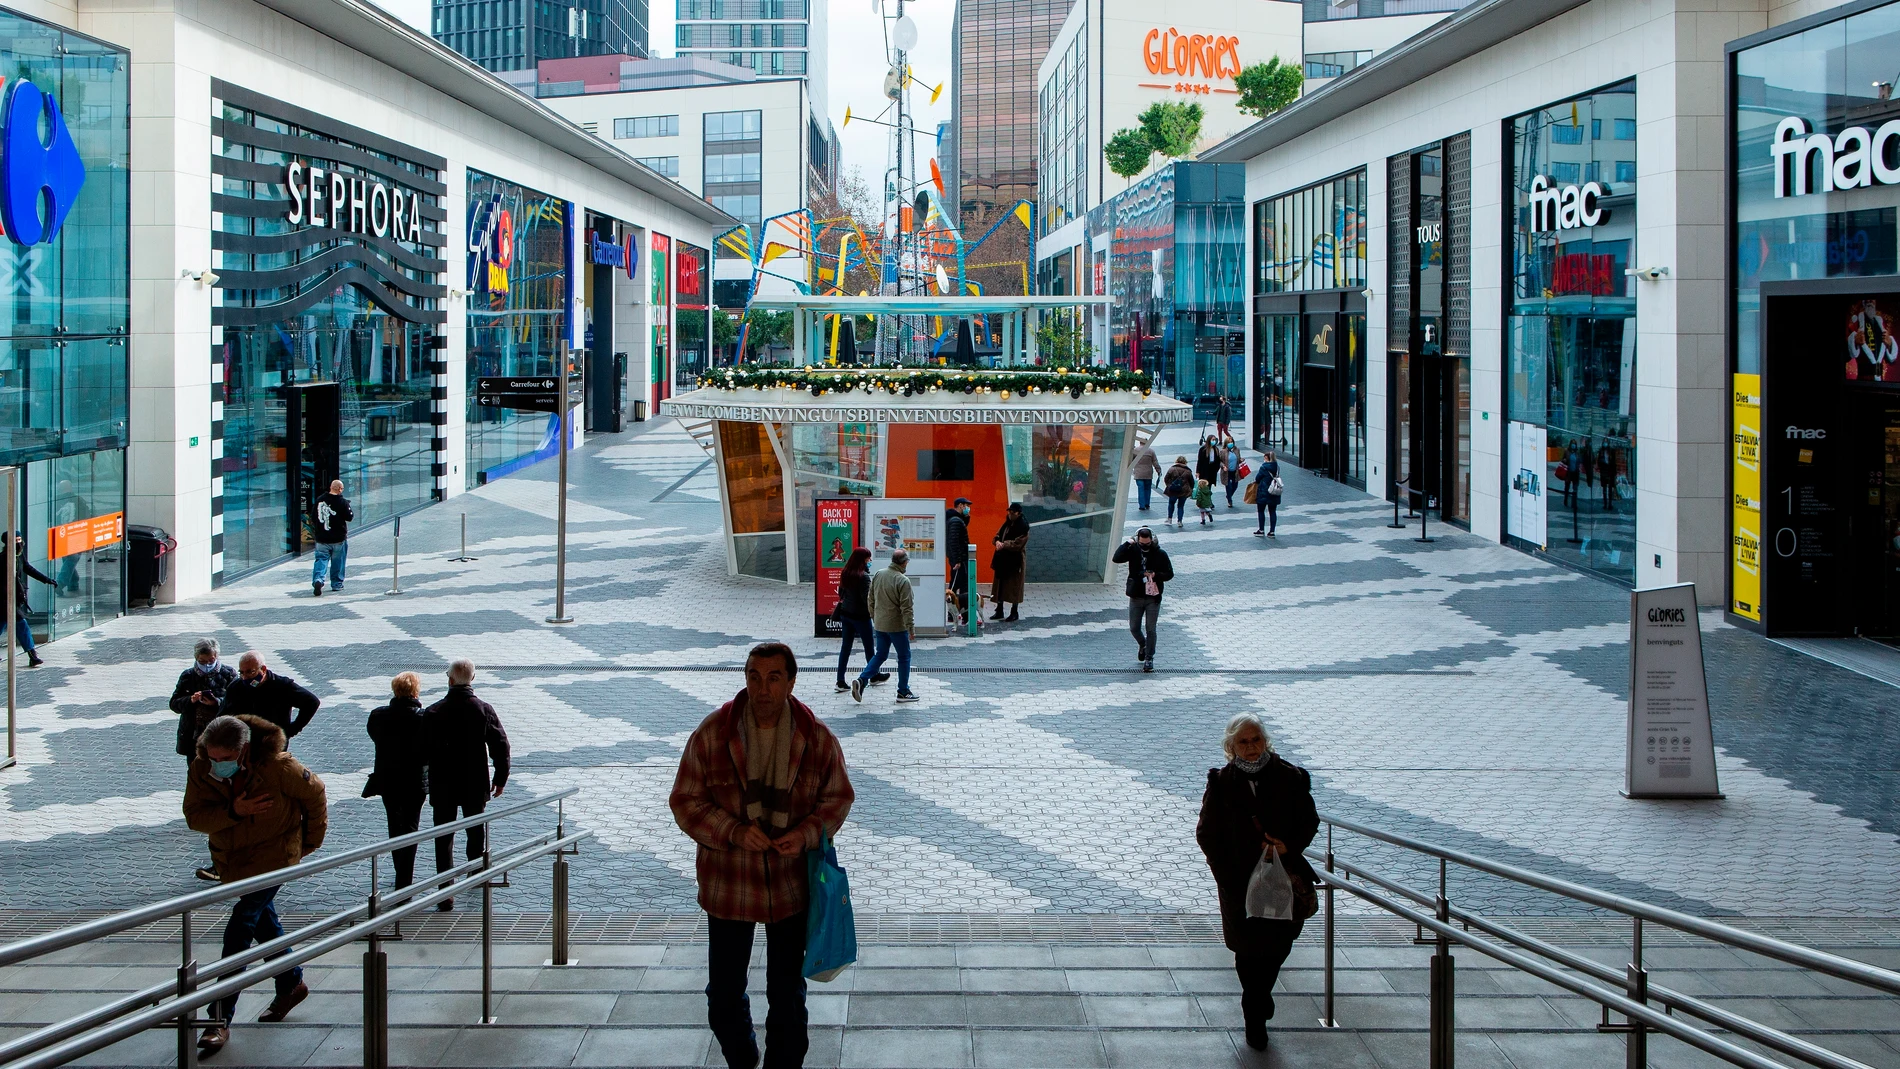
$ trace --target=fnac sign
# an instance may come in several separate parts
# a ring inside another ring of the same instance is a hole
[[[1143,40],[1143,57],[1150,74],[1173,75],[1185,78],[1230,79],[1241,73],[1237,37],[1197,34],[1183,34],[1173,27],[1165,29],[1151,28]]]
[[[29,246],[51,241],[57,235],[82,189],[87,171],[55,100],[25,78],[6,84],[0,78],[0,149],[0,220],[8,237],[18,245]],[[42,122],[47,130],[43,139],[41,132]]]

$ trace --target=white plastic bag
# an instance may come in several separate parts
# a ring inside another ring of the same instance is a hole
[[[1294,892],[1289,878],[1276,850],[1270,848],[1264,851],[1251,876],[1246,890],[1245,905],[1245,917],[1279,920],[1294,920]]]

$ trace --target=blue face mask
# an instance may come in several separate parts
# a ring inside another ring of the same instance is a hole
[[[213,674],[220,668],[220,662],[215,659],[209,663],[195,662],[196,670],[202,674]]]
[[[239,762],[235,759],[227,761],[212,761],[211,770],[213,776],[221,780],[228,780],[234,777],[239,769]]]

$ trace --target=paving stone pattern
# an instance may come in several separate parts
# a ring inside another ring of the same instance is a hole
[[[801,654],[800,695],[840,733],[860,799],[838,843],[861,911],[917,913],[1208,913],[1214,895],[1191,831],[1224,722],[1243,709],[1264,715],[1280,752],[1311,770],[1322,810],[1696,913],[1783,916],[1900,915],[1900,741],[1892,688],[1704,617],[1723,802],[1646,802],[1621,799],[1628,592],[1447,527],[1427,546],[1386,527],[1390,506],[1292,468],[1277,539],[1253,538],[1250,511],[1218,509],[1214,526],[1162,531],[1179,575],[1166,594],[1156,675],[1137,672],[1119,584],[1031,587],[1021,622],[918,644],[915,705],[893,705],[894,687],[872,688],[861,705],[831,691],[836,643],[810,637],[810,589],[726,576],[716,485],[706,455],[671,421],[593,441],[574,458],[567,604],[577,623],[552,627],[554,468],[544,464],[404,520],[400,596],[390,596],[391,528],[356,535],[346,593],[312,599],[307,561],[280,565],[191,602],[122,618],[47,647],[48,667],[20,675],[21,766],[0,772],[0,907],[43,911],[122,906],[189,890],[205,849],[178,817],[184,776],[165,699],[197,636],[218,636],[230,660],[249,647],[317,692],[326,705],[292,748],[328,782],[334,848],[382,837],[381,806],[358,796],[371,759],[363,722],[398,670],[417,669],[436,696],[447,660],[469,655],[482,666],[478,688],[503,714],[517,763],[506,800],[577,785],[567,819],[595,836],[574,864],[574,908],[656,914],[693,912],[692,850],[664,805],[682,743],[696,723],[739,688],[743,652],[761,638],[787,638]],[[1567,914],[1576,906],[1489,878],[1453,873],[1454,898],[1498,913]],[[367,891],[362,868],[302,881],[284,893],[289,908],[323,908]],[[1436,870],[1342,833],[1338,850],[1429,885]],[[529,874],[496,896],[500,909],[546,910],[546,876]],[[453,563],[464,512],[476,562]],[[1164,434],[1162,453],[1189,452],[1191,429]],[[539,817],[503,827],[499,842],[547,826]]]

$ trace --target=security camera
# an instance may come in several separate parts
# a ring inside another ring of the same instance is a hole
[[[179,277],[210,286],[215,286],[220,277],[215,271],[207,270],[198,270],[184,269]]]
[[[1644,269],[1638,269],[1632,268],[1625,271],[1625,275],[1650,281],[1658,281],[1668,276],[1669,268],[1657,266]]]

